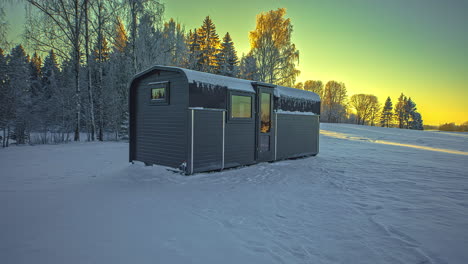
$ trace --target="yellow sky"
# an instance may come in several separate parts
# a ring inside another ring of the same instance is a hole
[[[199,0],[195,2],[191,0],[181,0],[173,1],[165,0],[165,19],[174,18],[188,30],[200,26],[204,18],[209,15],[216,25],[218,34],[222,37],[226,32],[230,33],[239,55],[249,52],[248,32],[255,28],[255,16],[260,13],[281,7],[285,7],[294,27],[293,41],[300,52],[300,75],[297,81],[314,80],[321,80],[325,83],[331,79],[346,83],[349,96],[358,93],[367,93],[377,95],[382,104],[389,95],[395,105],[400,92],[410,96],[416,103],[425,123],[436,125],[448,122],[462,123],[468,120],[468,113],[465,101],[468,99],[468,17],[465,13],[468,9],[468,1],[454,0],[351,0],[288,0],[245,0],[229,1]],[[13,29],[12,35],[17,36],[21,30],[21,15],[17,15],[23,7],[19,6],[7,8],[7,17]]]

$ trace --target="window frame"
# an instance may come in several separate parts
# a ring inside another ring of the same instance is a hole
[[[148,100],[150,105],[169,105],[170,99],[170,95],[169,91],[170,91],[169,87],[169,82],[167,81],[163,81],[161,82],[148,82],[147,84],[148,90],[149,100]],[[156,88],[164,88],[165,90],[165,97],[162,99],[152,99],[152,90]]]
[[[228,112],[227,110],[228,117],[226,121],[234,123],[252,123],[254,122],[255,112],[255,94],[246,92],[236,91],[229,91],[227,94],[228,98],[227,103],[228,101]],[[251,114],[249,118],[233,117],[232,116],[232,100],[233,96],[243,96],[250,97],[251,99]]]

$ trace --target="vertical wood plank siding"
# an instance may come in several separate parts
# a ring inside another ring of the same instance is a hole
[[[166,71],[160,71],[160,74],[151,73],[150,75],[142,77],[138,82],[138,86],[136,91],[135,118],[135,159],[150,164],[158,164],[171,167],[179,167],[187,158],[187,131],[188,125],[187,118],[188,96],[188,84],[184,75],[178,72]],[[170,101],[168,105],[150,105],[150,87],[147,83],[154,82],[161,82],[164,81],[169,81],[169,97]]]
[[[246,165],[255,163],[255,151],[256,147],[255,142],[255,122],[247,123],[233,123],[227,122],[225,125],[225,168]]]
[[[277,160],[318,154],[319,148],[318,150],[319,131],[319,115],[304,115],[282,114],[277,114]]]
[[[223,135],[223,111],[194,110],[194,150],[193,155],[194,165],[194,172],[206,171],[211,170],[222,169]]]

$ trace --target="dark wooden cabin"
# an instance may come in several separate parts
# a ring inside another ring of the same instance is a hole
[[[319,154],[319,131],[320,97],[315,93],[297,89],[195,71],[176,67],[155,66],[136,75],[130,83],[129,105],[130,121],[130,139],[129,158],[130,162],[139,161],[149,164],[155,164],[182,169],[186,174],[227,168],[257,163]]]

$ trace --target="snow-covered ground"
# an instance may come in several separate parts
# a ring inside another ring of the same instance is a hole
[[[15,147],[0,150],[0,263],[374,263],[468,263],[468,134],[402,130],[339,124],[322,124],[320,155],[314,157],[261,164],[219,172],[182,176],[158,166],[148,167],[127,163],[128,145],[124,143],[85,143]]]

